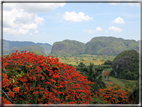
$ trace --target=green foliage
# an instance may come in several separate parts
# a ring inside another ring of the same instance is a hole
[[[95,84],[90,85],[91,87],[91,89],[90,89],[92,93],[96,93],[94,92],[101,88],[105,88],[105,84],[102,80],[102,76],[101,76],[103,69],[101,66],[96,66],[95,68],[94,64],[90,63],[90,65],[86,66],[83,62],[79,62],[81,63],[77,66],[76,65],[76,69],[78,72],[79,70],[81,74],[85,76],[87,76],[88,80],[92,82],[95,82]]]
[[[10,51],[10,53],[14,53],[16,50],[21,51],[25,51],[25,50],[29,51],[33,51],[31,52],[39,55],[46,55],[44,48],[39,46],[33,45],[30,46],[29,47],[27,46],[22,46],[18,48],[19,47],[13,47]]]
[[[3,40],[3,54],[9,54],[9,51],[11,53],[15,52],[14,46],[15,47],[19,47],[17,48],[21,47],[25,50],[25,48],[28,49],[26,48],[32,45],[40,46],[40,47],[44,49],[46,54],[49,54],[51,51],[52,46],[50,44],[46,43],[38,43],[23,41],[24,42],[18,41],[13,41]],[[32,49],[33,50],[37,51],[38,50]],[[23,47],[21,46],[25,46],[27,47]],[[43,54],[41,51],[40,52]]]
[[[89,42],[85,44],[85,49],[84,53],[87,54],[89,54],[94,55],[92,54],[99,55],[116,55],[125,50],[131,49],[138,50],[139,48],[139,43],[137,41],[133,40],[125,40],[121,38],[109,37],[95,37],[90,40],[92,41],[89,41]]]
[[[131,102],[132,100],[133,104],[139,104],[139,84],[138,81],[133,91],[129,97],[128,97]]]
[[[113,69],[110,73],[110,75],[118,78],[132,80],[137,80],[139,77],[139,53],[137,51],[133,50],[126,50],[128,51],[124,51],[119,54],[114,58],[112,66]]]
[[[108,65],[112,66],[112,61],[108,60],[106,60],[103,65]]]
[[[96,38],[92,38],[88,43],[84,44],[80,42],[72,40],[66,40],[59,42],[55,42],[53,45],[52,49],[51,54],[60,54],[58,55],[66,54],[70,54],[68,55],[73,54],[83,54],[100,55],[112,55],[114,56],[125,50],[132,49],[137,50],[138,52],[139,48],[139,43],[137,41],[133,40],[125,40],[121,38],[109,37],[94,37]],[[103,58],[102,61],[104,61]]]
[[[61,42],[56,42],[53,44],[51,53],[52,55],[56,54],[61,55],[63,54],[68,55],[72,55],[83,54],[84,50],[84,44],[80,42],[73,40],[65,40]]]
[[[10,51],[10,53],[14,53],[17,49],[18,51],[18,47],[13,47]]]
[[[42,53],[34,50],[32,50],[31,53],[39,55],[42,55]]]

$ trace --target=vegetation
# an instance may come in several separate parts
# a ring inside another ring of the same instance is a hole
[[[93,96],[98,97],[100,97],[101,100],[103,100],[103,102],[107,102],[107,104],[128,104],[129,103],[128,98],[129,93],[130,95],[130,91],[128,90],[126,90],[117,85],[112,85],[114,86],[108,86],[107,88],[103,89],[99,89],[98,93],[96,90],[96,94]]]
[[[22,46],[18,48],[19,47],[13,47],[10,51],[10,53],[12,53],[16,51],[16,50],[20,51],[24,51],[25,50],[34,52],[35,54],[42,55],[46,55],[44,48],[39,46],[33,45],[29,46],[30,47],[26,46]]]
[[[93,38],[89,41],[89,42],[85,44],[85,49],[84,53],[87,54],[103,55],[112,55],[114,56],[125,50],[132,49],[133,49],[138,51],[139,49],[139,42],[138,42],[134,40],[125,40],[121,38],[109,37],[95,37]]]
[[[56,42],[53,44],[51,54],[54,55],[58,54],[59,55],[64,55],[79,54],[83,54],[84,52],[84,44],[80,42],[73,40],[65,40],[61,42]]]
[[[88,55],[84,54],[82,55],[64,56],[59,58],[49,57],[50,56],[45,57],[42,55],[33,54],[35,51],[32,51],[33,53],[24,51],[14,53],[7,55],[3,57],[3,80],[2,94],[3,104],[30,104],[28,103],[35,104],[74,104],[138,104],[139,100],[139,87],[138,81],[128,80],[113,77],[108,75],[112,69],[112,60],[109,59],[113,57],[104,56],[100,56]],[[59,62],[59,59],[62,59],[70,61],[70,58],[77,59],[84,59],[84,61],[80,61],[77,65],[72,66],[71,64],[67,64]],[[104,59],[104,61],[100,64],[95,65],[94,63],[86,64],[83,62],[87,59],[93,59],[99,60]],[[109,76],[109,81],[105,81],[105,78]]]
[[[65,40],[60,42],[56,42],[53,44],[51,54],[54,55],[56,54],[61,55],[65,55],[76,54],[76,55],[80,54],[84,54],[99,55],[109,55],[114,56],[125,50],[132,49],[137,50],[138,52],[139,48],[139,42],[134,40],[125,40],[121,38],[109,37],[94,37],[96,38],[92,38],[88,43],[84,44],[80,42],[72,40]]]
[[[52,47],[50,44],[46,43],[39,43],[27,42],[11,41],[3,40],[3,49],[4,54],[9,54],[9,51],[14,47],[18,47],[18,48],[23,46],[27,46],[28,47],[32,45],[40,46],[44,48],[46,54],[54,55],[58,55],[62,56],[67,55],[65,56],[76,55],[88,54],[91,55],[100,55],[115,56],[121,52],[125,50],[133,49],[139,51],[139,42],[134,40],[125,40],[121,38],[109,37],[94,37],[96,38],[92,38],[89,42],[85,44],[81,42],[73,40],[66,40],[59,42],[55,42]],[[96,59],[92,57],[93,60],[97,60]],[[14,51],[15,50],[11,51],[14,52]],[[83,60],[85,59],[80,59]],[[104,60],[103,58],[102,61]],[[28,50],[27,48],[26,50]]]
[[[61,62],[73,65],[77,66],[80,62],[82,62],[86,65],[90,65],[90,63],[93,63],[95,65],[99,65],[103,64],[106,60],[108,60],[112,61],[113,60],[115,56],[107,56],[103,55],[105,56],[95,55],[83,54],[81,55],[61,55],[63,56],[58,55],[54,55],[54,57],[58,57],[59,58]],[[106,66],[107,68],[111,66],[109,65],[103,65]],[[95,60],[92,59],[95,58]],[[101,60],[104,59],[103,61]]]
[[[3,53],[8,55],[3,55],[3,68],[2,72],[3,77],[2,80],[3,84],[2,89],[2,98],[3,104],[67,104],[139,104],[139,80],[138,82],[139,74],[139,55],[137,51],[139,51],[139,42],[132,40],[125,40],[121,38],[107,37],[96,37],[91,39],[92,40],[85,44],[77,41],[71,40],[66,40],[59,42],[54,43],[51,50],[51,45],[47,44],[28,42],[9,41],[3,40]],[[15,50],[22,51],[20,52],[15,52]],[[48,53],[51,56],[47,56]]]
[[[24,42],[17,41],[13,41],[3,40],[3,54],[9,54],[11,51],[11,53],[15,52],[15,51],[14,47],[19,48],[23,47],[24,45],[24,48],[25,46],[24,50],[29,50],[27,49],[29,48],[25,49],[27,46],[28,48],[29,47],[32,45],[41,46],[39,47],[44,48],[45,53],[48,54],[51,52],[51,48],[52,46],[50,44],[46,43],[37,43],[24,41]],[[21,51],[20,49],[19,51]],[[37,51],[36,49],[35,51]]]
[[[38,56],[35,54],[29,52],[23,51],[20,52],[16,51],[16,52],[6,56],[3,59],[3,81],[2,79],[3,84],[2,89],[3,103],[6,104],[58,104],[84,104],[89,104],[92,99],[91,93],[89,90],[89,84],[94,84],[94,82],[89,81],[83,76],[77,72],[73,66],[69,66],[63,63],[60,63],[58,58],[51,57]]]
[[[118,78],[132,80],[138,80],[139,76],[139,53],[137,51],[133,50],[127,50],[125,51],[124,51],[119,54],[114,58],[112,66],[113,70],[111,71],[110,75]]]
[[[94,92],[101,88],[105,88],[106,87],[104,81],[103,83],[101,74],[103,70],[104,69],[100,66],[95,67],[94,64],[90,63],[91,64],[87,66],[81,62],[77,67],[76,65],[76,70],[79,71],[82,75],[87,77],[89,81],[94,82],[96,83],[89,86],[91,86],[90,92],[91,91],[92,93],[96,93]]]
[[[139,83],[137,81],[135,88],[134,88],[132,93],[131,94],[128,99],[129,99],[129,101],[134,103],[135,104],[139,104]],[[141,101],[142,101],[142,100],[141,99]]]

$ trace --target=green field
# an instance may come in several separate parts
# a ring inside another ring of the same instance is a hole
[[[90,65],[88,64],[93,63],[95,65],[100,65],[106,61],[107,60],[108,60],[112,61],[115,57],[116,56],[111,56],[101,55],[103,56],[98,55],[94,55],[82,54],[84,55],[69,56],[55,56],[53,57],[58,57],[60,62],[67,63],[65,64],[77,65],[81,62],[82,62],[86,65]],[[135,83],[138,81],[129,80],[121,79],[110,76],[109,77],[110,81],[105,81],[105,80],[104,76],[102,79],[105,84],[111,84],[109,83],[114,84],[118,84],[116,85],[123,87],[121,86],[126,86],[124,87],[131,89],[129,90],[133,90],[135,86]],[[113,68],[108,68],[103,70],[105,71],[103,72],[105,76],[109,75],[109,73],[112,69]]]
[[[77,65],[81,62],[82,62],[86,65],[90,65],[88,64],[92,63],[95,65],[98,65],[103,63],[107,60],[111,60],[112,61],[113,60],[115,56],[110,56],[102,55],[104,56],[97,55],[93,55],[83,54],[83,55],[69,56],[55,56],[53,57],[58,57],[60,62],[61,62],[73,65]]]
[[[134,88],[137,81],[133,80],[129,80],[121,79],[110,76],[109,75],[109,80],[111,81],[105,81],[104,75],[108,76],[106,75],[108,75],[110,71],[108,71],[108,69],[102,73],[103,78],[102,79],[104,83],[108,85],[111,84],[115,84],[122,87],[122,86],[126,86],[124,87],[127,88],[131,90],[132,92]],[[111,69],[111,68],[110,67],[110,69]]]

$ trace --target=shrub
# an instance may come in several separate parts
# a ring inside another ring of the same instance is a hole
[[[98,98],[99,98],[108,104],[125,104],[132,103],[128,101],[128,94],[129,96],[131,92],[128,90],[121,88],[123,87],[119,87],[116,85],[112,86],[107,86],[107,88],[103,89],[99,89],[98,93],[96,90],[96,94],[95,97]]]
[[[37,56],[37,55],[30,52],[22,51],[21,52],[21,53],[16,51],[16,52],[6,56],[3,59],[3,81],[2,79],[3,84],[2,88],[3,96],[3,103],[8,104],[6,103],[21,104],[79,104],[83,103],[88,104],[91,100],[92,99],[88,84],[94,84],[94,82],[88,81],[87,78],[78,73],[73,66],[69,66],[63,63],[59,62],[59,59],[52,56],[51,57]]]

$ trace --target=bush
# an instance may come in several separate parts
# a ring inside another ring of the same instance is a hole
[[[112,66],[112,61],[108,60],[107,59],[104,63],[104,65],[108,65]]]
[[[3,60],[3,78],[2,82],[3,82],[2,90],[3,94],[2,95],[4,100],[3,101],[4,104],[10,103],[17,104],[77,104],[84,103],[89,104],[92,98],[91,95],[91,91],[90,93],[88,84],[94,84],[93,82],[89,81],[83,76],[77,72],[73,66],[69,66],[63,63],[59,62],[59,59],[52,56],[51,57],[37,56],[37,55],[30,52],[22,51],[21,52],[21,53],[16,51],[16,52],[6,56]]]
[[[88,85],[92,88],[90,88],[91,93],[95,93],[95,91],[96,91],[100,88],[105,88],[105,84],[102,80],[102,74],[101,76],[103,69],[101,66],[94,66],[93,62],[92,64],[91,62],[90,65],[86,66],[83,62],[79,62],[81,63],[76,67],[77,71],[80,71],[83,76],[87,76],[87,79],[92,82],[95,82],[95,84],[90,84]]]
[[[127,104],[132,103],[128,101],[128,95],[129,95],[132,93],[128,90],[122,88],[124,87],[120,87],[116,85],[111,85],[113,86],[107,86],[107,88],[103,89],[99,89],[98,93],[96,90],[96,95],[95,93],[94,97],[99,98],[108,104]]]

